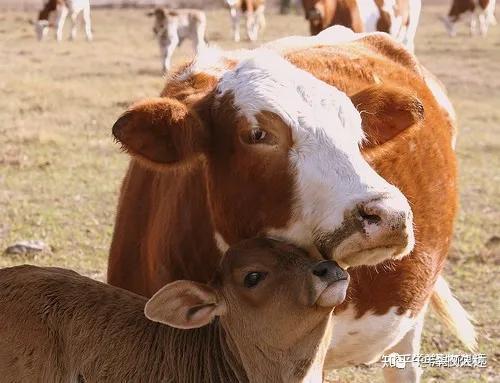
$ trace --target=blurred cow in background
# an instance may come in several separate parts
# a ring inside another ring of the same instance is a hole
[[[414,40],[419,20],[421,8],[421,0],[302,0],[306,19],[309,19],[311,35],[316,35],[321,31],[333,25],[342,25],[351,29],[356,32],[372,32],[379,31],[388,33],[394,38],[405,45],[410,51],[414,51]]]
[[[461,16],[468,13],[470,16],[470,32],[471,36],[477,34],[477,28],[479,24],[479,33],[484,37],[487,33],[489,25],[496,25],[497,22],[495,16],[495,0],[452,0],[452,4],[448,15],[442,18],[448,33],[451,37],[456,35],[455,23],[461,18]]]
[[[92,40],[90,9],[90,5],[89,0],[48,0],[45,4],[43,8],[39,13],[37,22],[35,24],[35,28],[38,40],[42,40],[46,36],[50,27],[55,25],[56,31],[56,37],[57,41],[61,41],[65,20],[69,14],[72,24],[70,39],[72,40],[76,37],[77,19],[79,14],[83,13],[84,28],[88,42]]]
[[[225,0],[226,4],[229,5],[232,24],[234,42],[240,41],[240,18],[242,13],[246,15],[246,28],[248,37],[250,41],[256,41],[258,37],[259,32],[265,28],[265,18],[264,14],[265,8],[265,0]]]
[[[203,11],[194,9],[186,9],[166,10],[158,8],[147,15],[155,17],[153,31],[158,40],[163,68],[164,71],[169,71],[173,53],[177,46],[181,44],[184,39],[191,39],[196,53],[206,45],[205,37],[206,27],[206,16]]]

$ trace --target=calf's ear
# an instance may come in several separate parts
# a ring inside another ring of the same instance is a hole
[[[377,84],[364,89],[350,96],[351,100],[356,108],[359,112],[362,119],[362,125],[366,138],[365,147],[369,147],[379,145],[390,140],[409,127],[423,120],[424,116],[424,107],[417,97],[404,89],[392,86],[381,84]]]
[[[218,301],[216,293],[214,289],[207,285],[190,281],[180,280],[169,284],[160,289],[146,304],[144,311],[147,318],[153,321],[163,323],[173,327],[184,329],[198,328],[206,325],[212,321],[216,316],[225,314],[226,309],[224,303]]]
[[[196,113],[191,111],[183,104],[175,99],[167,98],[151,98],[136,103],[115,122],[112,131],[114,136],[131,155],[148,164],[155,166],[178,164],[197,156],[204,151],[208,141],[208,134]]]

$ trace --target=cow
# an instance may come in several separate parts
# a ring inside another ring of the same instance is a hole
[[[239,243],[228,251],[210,284],[203,284],[185,280],[170,283],[157,292],[150,300],[127,291],[95,281],[65,269],[21,266],[0,270],[0,370],[3,382],[158,382],[217,383],[246,382],[321,383],[323,363],[329,340],[333,308],[345,299],[349,275],[332,261],[311,258],[306,251],[263,237]]]
[[[90,4],[89,0],[48,0],[45,4],[43,8],[39,13],[37,22],[35,24],[35,30],[38,40],[42,40],[47,35],[49,28],[52,24],[51,19],[55,17],[56,38],[57,42],[62,40],[63,29],[66,18],[69,14],[72,25],[70,39],[75,40],[77,29],[77,20],[80,13],[83,15],[84,27],[87,40],[91,41],[93,38],[91,27]]]
[[[372,32],[379,31],[388,33],[398,41],[402,42],[410,51],[414,52],[414,41],[421,11],[421,0],[302,0],[305,16],[310,25],[310,33],[314,35],[333,25],[342,25],[351,29],[355,32]]]
[[[456,36],[456,24],[464,14],[469,14],[470,18],[470,35],[473,36],[477,34],[478,24],[479,26],[479,32],[482,36],[486,36],[490,25],[496,25],[495,10],[496,0],[452,0],[452,4],[449,12],[447,16],[441,18],[450,37]]]
[[[385,33],[358,34],[336,25],[313,37],[291,37],[275,41],[256,49],[227,52],[210,49],[169,77],[160,97],[139,101],[114,122],[113,135],[132,158],[122,185],[108,264],[107,282],[150,297],[166,282],[184,278],[206,282],[227,246],[259,234],[285,239],[337,262],[341,267],[358,266],[350,269],[351,280],[347,300],[335,310],[332,341],[325,365],[327,369],[376,362],[385,352],[418,353],[424,317],[430,298],[448,324],[453,324],[465,345],[474,348],[475,331],[460,303],[453,298],[445,280],[440,276],[450,245],[457,206],[457,169],[453,144],[456,130],[446,94],[409,51]],[[420,374],[418,366],[409,365],[404,369],[383,369],[388,381],[418,382]]]
[[[169,71],[173,53],[177,46],[181,44],[184,39],[191,39],[195,53],[197,53],[206,46],[205,33],[206,35],[206,16],[203,11],[194,9],[186,9],[166,10],[159,8],[147,14],[155,17],[153,31],[158,41],[162,62],[162,67],[164,72]]]
[[[246,14],[246,27],[247,35],[250,41],[256,41],[260,32],[265,28],[265,0],[225,0],[230,10],[231,21],[234,41],[236,42],[240,42],[240,20],[241,14]]]

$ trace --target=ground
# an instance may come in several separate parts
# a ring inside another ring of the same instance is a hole
[[[0,13],[0,189],[0,267],[24,263],[67,267],[101,280],[105,279],[106,262],[120,184],[128,159],[111,137],[111,125],[130,103],[143,97],[158,95],[163,83],[157,45],[151,33],[152,23],[143,10],[96,10],[93,15],[95,41],[90,44],[84,41],[81,31],[76,42],[35,41],[33,27],[28,23],[35,13]],[[459,137],[457,151],[459,162],[461,207],[449,260],[444,273],[463,305],[476,318],[480,335],[480,351],[488,356],[488,369],[425,369],[424,382],[471,382],[498,381],[499,356],[499,286],[497,274],[500,260],[500,26],[493,29],[487,38],[470,37],[463,23],[456,39],[448,38],[437,16],[446,10],[444,6],[425,4],[416,42],[416,52],[421,61],[446,84],[459,117]],[[425,327],[423,351],[430,353],[446,352],[459,353],[464,351],[452,335],[435,320],[431,313]],[[269,40],[289,34],[307,34],[307,25],[301,15],[281,16],[269,13],[264,39]],[[208,41],[224,48],[249,47],[250,43],[235,44],[229,40],[229,18],[225,10],[208,12]],[[331,377],[347,382],[370,382],[381,381],[379,368],[358,367],[333,373]],[[1,254],[6,247],[18,241],[30,239],[43,240],[50,250],[24,256]],[[191,47],[186,43],[174,56],[177,64],[191,53]]]

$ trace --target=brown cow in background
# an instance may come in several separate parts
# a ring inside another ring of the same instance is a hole
[[[397,40],[401,42],[410,50],[414,51],[414,40],[419,20],[421,7],[421,0],[302,0],[305,16],[309,21],[311,34],[315,35],[321,31],[333,25],[341,25],[349,28],[356,32],[372,32],[379,31],[388,33]]]
[[[486,36],[489,25],[496,25],[495,10],[496,0],[452,0],[452,4],[449,12],[447,16],[442,18],[448,33],[451,37],[456,35],[456,24],[460,19],[463,16],[468,14],[470,18],[470,35],[472,36],[477,34],[479,25],[479,32],[482,36]]]

